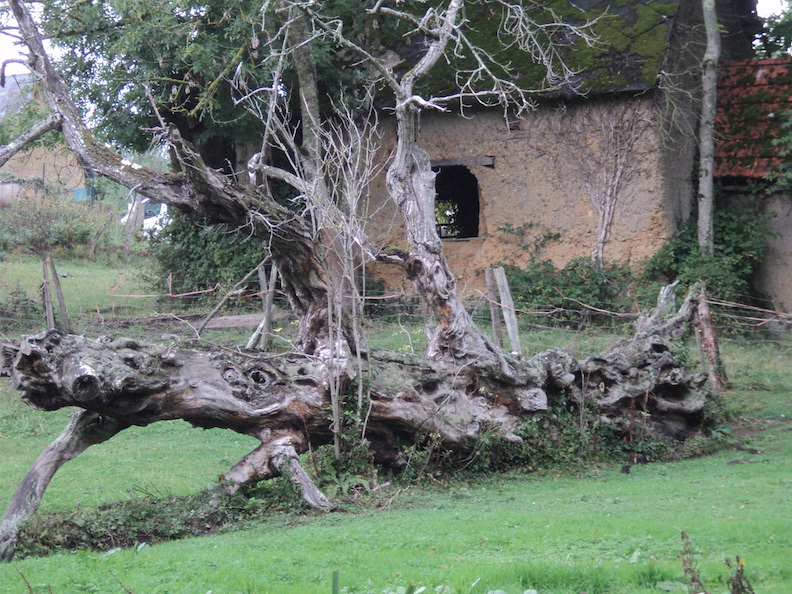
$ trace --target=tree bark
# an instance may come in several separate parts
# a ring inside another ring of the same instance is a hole
[[[106,337],[94,339],[51,331],[26,337],[14,353],[5,348],[4,359],[14,358],[12,365],[4,364],[24,401],[46,411],[73,405],[81,409],[61,436],[42,455],[15,494],[0,528],[4,541],[2,558],[10,558],[19,523],[34,512],[50,478],[61,464],[94,443],[101,442],[130,425],[145,426],[161,420],[182,419],[201,428],[224,428],[256,437],[262,445],[239,461],[225,476],[223,488],[231,491],[250,483],[286,474],[300,486],[307,501],[321,510],[333,507],[299,466],[297,456],[311,448],[333,442],[331,376],[345,371],[310,355],[218,350],[201,352],[177,341],[166,345]],[[549,350],[526,360],[511,360],[513,373],[507,380],[497,369],[488,374],[464,361],[434,360],[395,352],[377,351],[362,354],[370,384],[371,406],[365,434],[376,462],[396,467],[403,466],[399,446],[432,435],[443,449],[470,453],[484,434],[508,441],[522,441],[514,432],[520,419],[553,406],[590,406],[606,421],[629,432],[630,417],[640,410],[647,430],[661,437],[683,439],[697,428],[706,399],[704,374],[688,374],[673,350],[673,343],[695,320],[699,294],[692,291],[676,314],[645,317],[635,336],[598,355],[579,361],[563,350]]]
[[[721,42],[715,0],[701,0],[707,41],[702,66],[702,100],[699,127],[699,144],[700,156],[698,198],[698,244],[703,253],[712,254],[714,247],[713,217],[714,199],[713,173],[715,148],[714,135],[717,100],[717,71],[721,48]]]
[[[15,155],[30,143],[52,130],[56,130],[60,127],[61,121],[60,115],[56,113],[39,122],[24,132],[18,137],[5,146],[0,147],[0,168],[4,165]]]

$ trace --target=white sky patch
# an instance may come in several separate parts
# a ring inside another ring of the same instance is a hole
[[[5,34],[0,33],[0,63],[10,59],[25,60],[20,54],[20,48],[21,47],[14,45],[14,39]],[[12,64],[8,64],[5,71],[7,75],[14,74],[23,74],[28,72],[28,68],[23,64],[14,63]],[[0,26],[3,26],[1,22]]]
[[[757,14],[761,17],[768,17],[774,15],[780,15],[788,6],[788,0],[759,0],[757,6]]]

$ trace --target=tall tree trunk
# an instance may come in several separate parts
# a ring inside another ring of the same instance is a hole
[[[698,182],[698,242],[701,252],[712,255],[714,247],[713,217],[714,203],[714,186],[713,181],[714,159],[714,133],[717,99],[717,71],[721,48],[721,44],[715,0],[701,0],[707,41],[702,67],[702,98],[699,135],[700,163]]]

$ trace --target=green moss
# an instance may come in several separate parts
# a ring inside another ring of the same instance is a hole
[[[669,30],[679,2],[658,0],[614,0],[608,3],[571,2],[567,0],[549,0],[543,4],[529,9],[529,14],[537,23],[544,24],[560,21],[579,26],[594,22],[590,31],[598,41],[594,47],[589,47],[582,39],[572,40],[565,46],[560,46],[560,57],[575,71],[579,73],[579,92],[590,93],[649,88],[654,86],[665,51]],[[536,89],[545,88],[545,68],[533,62],[530,55],[515,44],[503,47],[504,37],[498,37],[497,30],[501,21],[500,6],[485,2],[467,5],[465,15],[469,23],[466,33],[469,40],[491,54],[503,67],[495,70],[496,74],[520,84],[523,88]],[[421,89],[424,93],[440,95],[449,93],[448,82],[454,80],[454,73],[473,66],[470,56],[462,56],[437,66],[431,78]],[[556,43],[565,33],[559,31],[551,35]],[[425,11],[425,4],[416,4],[416,11]],[[597,5],[583,10],[588,4]]]

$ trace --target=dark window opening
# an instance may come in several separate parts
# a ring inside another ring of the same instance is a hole
[[[479,237],[479,195],[477,178],[471,173],[467,167],[460,165],[450,165],[433,168],[436,173],[435,187],[436,191],[435,210],[437,229],[439,236],[445,239]]]

